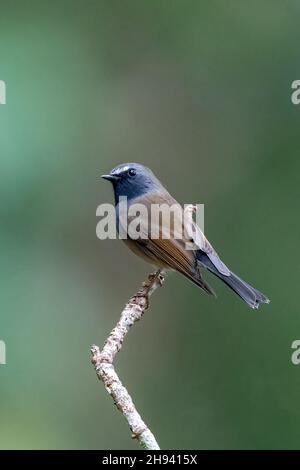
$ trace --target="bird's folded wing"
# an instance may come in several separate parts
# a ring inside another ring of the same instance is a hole
[[[148,226],[149,218],[141,217],[145,223],[141,223],[141,236],[140,243],[145,245],[148,249],[166,262],[171,268],[179,270],[187,275],[195,272],[196,258],[195,252],[199,249],[206,254],[219,272],[225,276],[229,276],[230,272],[226,265],[222,262],[217,253],[192,218],[185,218],[183,209],[177,210],[180,206],[174,198],[166,191],[164,193],[151,192],[135,199],[134,202],[146,206],[148,210],[148,215],[151,211],[151,206],[159,204],[161,208],[163,205],[175,207],[173,214],[173,223],[170,228],[170,240],[164,236],[165,228],[161,224],[161,220],[155,221],[151,216],[151,228]],[[154,239],[151,235],[150,230],[155,232],[155,227],[159,235],[159,239]],[[192,242],[195,246],[194,249],[187,248]],[[182,230],[177,231],[180,226],[182,226]],[[157,228],[154,224],[158,224]]]
[[[160,262],[164,262],[166,266],[181,273],[209,294],[215,296],[215,293],[209,285],[202,277],[199,269],[196,264],[196,258],[194,252],[185,250],[178,242],[178,240],[170,239],[149,239],[146,243],[141,244],[140,248],[144,253],[146,255],[154,261],[158,259]]]
[[[198,272],[195,254],[192,250],[185,250],[185,240],[177,233],[179,224],[182,226],[183,219],[180,213],[182,209],[178,203],[166,192],[158,195],[154,192],[135,199],[134,202],[138,208],[137,204],[141,204],[148,209],[145,213],[141,210],[138,217],[139,221],[138,228],[139,236],[135,240],[141,250],[146,254],[153,259],[157,258],[170,268],[181,272],[189,276],[193,276]],[[169,226],[163,225],[161,217],[154,217],[151,211],[151,206],[160,204],[162,208],[163,203],[168,207],[177,204],[179,209],[175,210],[171,217],[173,221]],[[134,221],[135,217],[128,214],[127,219],[129,238],[133,239],[130,232],[131,223]]]
[[[207,255],[210,260],[220,273],[226,276],[230,276],[231,272],[227,267],[221,260],[219,256],[207,239],[201,230],[196,224],[196,223],[192,221],[192,227],[191,236],[196,246],[202,251],[207,254]]]

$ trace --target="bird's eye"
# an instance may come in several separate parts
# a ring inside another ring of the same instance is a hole
[[[136,175],[136,170],[135,170],[132,168],[128,170],[128,174],[131,178],[132,177]]]

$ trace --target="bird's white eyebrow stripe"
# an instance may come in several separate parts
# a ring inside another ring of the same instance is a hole
[[[130,167],[129,166],[125,166],[123,167],[113,171],[112,174],[118,175],[118,174],[128,171]]]

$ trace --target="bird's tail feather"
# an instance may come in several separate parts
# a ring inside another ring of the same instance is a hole
[[[247,303],[251,308],[256,309],[260,306],[261,303],[270,303],[269,299],[263,294],[251,286],[240,278],[235,274],[231,271],[229,276],[226,276],[220,273],[213,264],[205,253],[199,251],[197,258],[200,264],[206,268],[220,279]]]

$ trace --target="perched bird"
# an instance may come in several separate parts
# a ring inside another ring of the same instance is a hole
[[[142,229],[141,237],[133,239],[130,235],[124,241],[131,250],[159,269],[169,269],[174,270],[182,274],[209,294],[215,295],[213,290],[202,277],[201,268],[205,268],[220,279],[248,304],[251,308],[255,309],[259,307],[261,303],[269,303],[269,299],[263,294],[251,286],[229,270],[227,266],[222,262],[217,253],[196,224],[191,220],[192,230],[184,230],[182,239],[176,238],[173,223],[169,239],[162,236],[155,238],[151,236],[150,229]],[[126,163],[116,167],[107,175],[102,175],[103,178],[112,182],[114,191],[116,208],[117,226],[120,222],[120,196],[126,196],[129,209],[132,204],[141,204],[150,210],[151,206],[166,204],[170,206],[177,204],[184,211],[155,176],[151,170],[138,163]],[[193,241],[193,249],[188,249],[187,245]],[[160,226],[159,230],[160,236],[165,228]],[[187,223],[182,216],[183,223]]]

